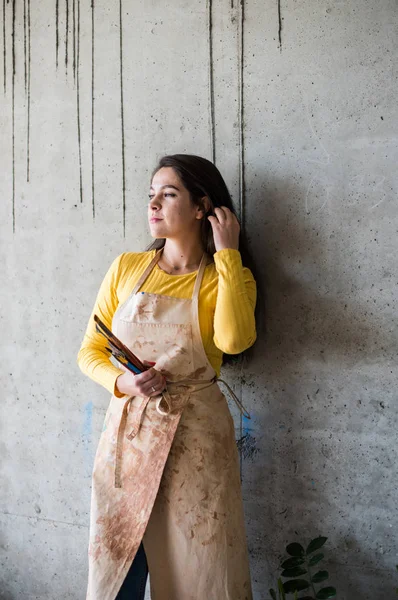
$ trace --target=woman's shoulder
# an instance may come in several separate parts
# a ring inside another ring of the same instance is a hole
[[[138,273],[147,266],[154,255],[156,251],[148,251],[144,252],[125,252],[118,255],[114,258],[108,270],[107,276],[112,279],[114,285],[118,285],[125,280],[130,278],[134,273]]]
[[[119,276],[121,277],[131,275],[132,271],[139,271],[146,267],[155,254],[157,250],[149,250],[151,251],[137,252],[126,252],[119,255],[116,259],[118,263]]]

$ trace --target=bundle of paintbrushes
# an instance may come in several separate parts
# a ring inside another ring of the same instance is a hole
[[[96,314],[94,316],[94,320],[96,324],[96,330],[106,338],[108,344],[107,349],[116,359],[119,362],[129,370],[136,374],[138,374],[150,368],[150,367],[144,365],[136,355],[115,336]]]

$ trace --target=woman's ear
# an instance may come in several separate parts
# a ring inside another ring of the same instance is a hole
[[[201,219],[205,218],[206,214],[211,210],[211,203],[208,197],[209,196],[205,196],[201,198],[202,204],[202,205],[197,207],[197,219]]]

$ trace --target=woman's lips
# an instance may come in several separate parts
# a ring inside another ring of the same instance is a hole
[[[156,223],[162,220],[162,219],[152,217],[152,218],[149,219],[150,223]]]

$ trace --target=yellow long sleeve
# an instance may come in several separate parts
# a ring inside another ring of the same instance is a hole
[[[215,253],[213,262],[206,267],[199,295],[199,322],[205,352],[216,373],[220,373],[223,352],[234,354],[242,351],[251,346],[256,338],[254,311],[256,300],[256,284],[250,270],[242,266],[240,253],[236,250],[225,249]],[[125,253],[118,256],[112,263],[101,284],[77,358],[78,364],[82,372],[114,394],[116,378],[124,372],[113,365],[105,348],[105,339],[96,332],[93,314],[97,313],[107,326],[111,329],[112,318],[118,306],[126,301],[140,275],[154,256],[155,251],[137,253]],[[196,272],[183,275],[168,275],[157,264],[140,289],[145,292],[161,294],[188,299],[192,296]]]
[[[215,264],[218,274],[218,293],[214,319],[214,343],[221,351],[230,354],[238,354],[254,344],[256,337],[256,330],[254,312],[256,301],[256,284],[250,270],[242,267],[240,251],[231,249],[225,249],[215,253],[214,258]]]

